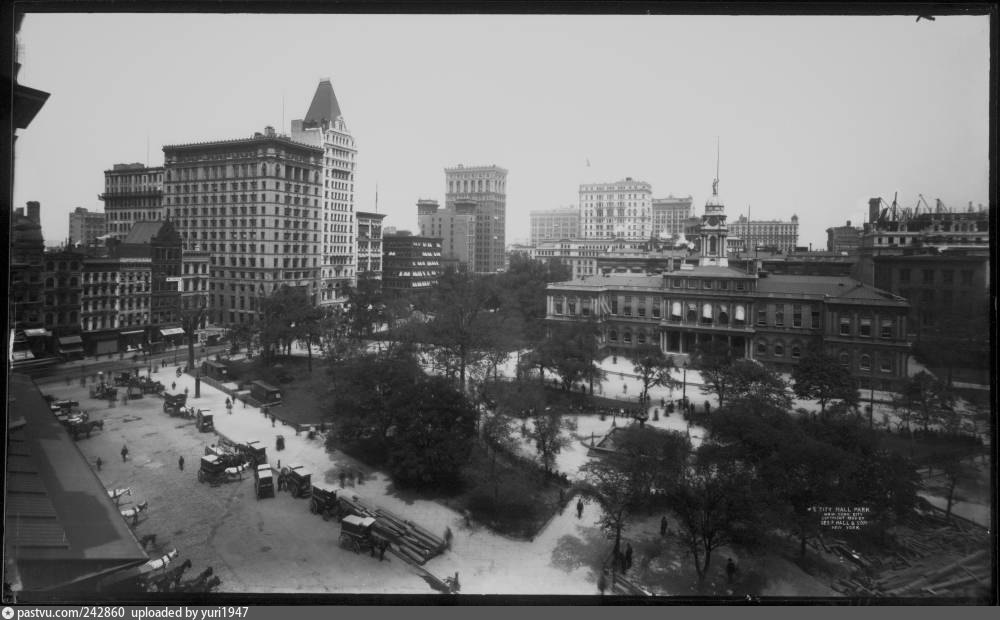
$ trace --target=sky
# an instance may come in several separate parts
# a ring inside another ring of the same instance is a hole
[[[640,179],[652,184],[653,198],[692,195],[695,215],[701,215],[714,178],[719,142],[719,191],[731,220],[749,212],[752,219],[800,219],[799,244],[825,249],[825,228],[864,221],[870,196],[912,208],[920,195],[958,209],[988,201],[989,22],[987,16],[944,16],[916,22],[914,16],[709,16],[28,14],[19,33],[20,83],[52,95],[16,143],[14,206],[39,200],[45,242],[54,246],[68,235],[68,213],[78,206],[101,211],[104,171],[121,162],[163,163],[162,145],[249,137],[269,125],[289,134],[291,120],[304,117],[319,80],[330,78],[357,149],[355,209],[386,213],[385,225],[417,231],[416,201],[445,198],[444,167],[496,164],[507,169],[507,243],[529,239],[529,211],[578,205],[580,183]]]

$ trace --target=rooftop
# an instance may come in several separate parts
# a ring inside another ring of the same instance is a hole
[[[874,301],[885,302],[895,302],[902,306],[908,305],[906,301],[902,298],[885,291],[864,284],[853,278],[838,276],[789,275],[771,275],[758,279],[757,292],[765,294],[772,293],[776,294],[799,293],[806,295],[823,295],[847,301],[856,302]]]

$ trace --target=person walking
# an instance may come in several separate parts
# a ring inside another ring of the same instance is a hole
[[[663,516],[660,523],[660,533],[661,537],[666,536],[668,528],[668,524],[667,517]]]
[[[176,382],[172,382],[171,387],[172,392],[175,391],[176,391]]]
[[[123,447],[121,451],[121,454],[123,462],[125,462],[129,453],[127,446],[123,445]]]
[[[607,581],[605,571],[602,570],[597,583],[597,586],[601,595],[603,596],[607,587]]]
[[[446,529],[444,533],[444,537],[446,545],[446,549],[451,550],[453,535],[450,527],[446,527]]]
[[[726,569],[727,580],[729,584],[732,584],[738,569],[737,568],[732,558],[728,558],[725,571]]]
[[[341,471],[339,475],[340,484],[341,488],[345,488],[345,480],[346,476],[345,472]]]
[[[182,471],[184,470],[184,463],[185,461],[183,455],[179,456],[178,461],[179,470]]]
[[[384,556],[389,544],[388,540],[382,540],[379,545],[379,558],[380,562],[384,560]]]
[[[625,570],[630,569],[632,565],[633,555],[633,550],[630,543],[628,543],[626,548],[624,560],[625,560],[624,564]]]
[[[102,471],[101,470],[103,464],[103,460],[99,457],[97,457],[96,462],[96,467],[98,471]]]
[[[577,509],[578,519],[582,518],[582,514],[584,505],[582,499],[583,498],[579,498],[577,504]]]

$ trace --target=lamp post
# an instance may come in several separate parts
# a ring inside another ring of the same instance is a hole
[[[686,395],[686,379],[687,361],[682,362],[682,373],[683,371],[682,380],[682,401],[686,407],[687,402]]]
[[[869,418],[869,425],[870,429],[873,429],[873,423],[874,411],[873,407],[874,401],[874,387],[875,383],[874,372],[874,368],[875,360],[873,355],[870,373],[870,397],[868,410]]]

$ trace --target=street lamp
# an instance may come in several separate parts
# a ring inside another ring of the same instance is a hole
[[[687,402],[686,395],[686,380],[687,360],[682,363],[682,373],[683,371],[682,380],[682,401],[686,407]]]

